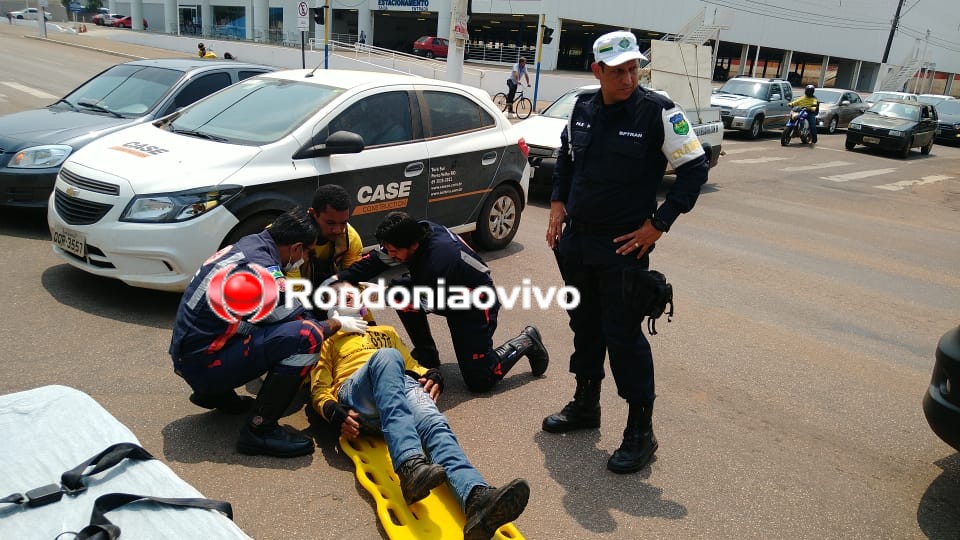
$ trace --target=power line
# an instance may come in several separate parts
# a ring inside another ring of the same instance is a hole
[[[781,20],[838,28],[868,30],[878,30],[887,28],[887,21],[856,19],[845,17],[831,16],[830,20],[819,19],[814,23],[809,23],[805,20],[798,21],[795,16],[788,16],[779,14],[784,12],[818,18],[822,18],[824,14],[800,10],[793,7],[787,7],[774,4],[750,4],[746,5],[734,3],[735,0],[701,0],[707,4],[711,4],[731,9]],[[772,11],[766,8],[772,7],[780,11]],[[856,24],[844,24],[844,22]]]

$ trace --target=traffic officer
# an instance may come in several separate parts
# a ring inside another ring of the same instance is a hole
[[[569,368],[576,378],[575,398],[558,413],[543,419],[543,430],[553,433],[600,427],[600,388],[604,373],[604,358],[607,353],[618,393],[630,406],[621,447],[608,459],[607,468],[615,473],[639,472],[650,460],[659,445],[652,431],[652,408],[655,397],[653,361],[650,346],[642,331],[643,315],[632,308],[638,303],[624,296],[624,278],[649,267],[649,252],[680,215],[691,210],[708,175],[708,161],[683,111],[667,98],[639,86],[639,60],[644,59],[632,32],[620,31],[604,34],[594,42],[592,72],[600,82],[600,91],[579,96],[564,132],[554,175],[546,242],[557,254],[565,284],[578,288],[582,299],[569,313],[574,345]],[[659,207],[656,198],[668,161],[676,171],[676,178]]]
[[[409,279],[399,280],[393,285],[403,287],[428,287],[437,291],[435,298],[440,297],[439,280],[444,280],[445,287],[488,288],[492,291],[494,286],[489,269],[481,257],[455,234],[445,227],[428,221],[418,221],[404,212],[390,212],[379,225],[375,235],[382,247],[366,254],[359,262],[337,274],[337,278],[355,284],[369,280],[396,264],[404,263],[409,270]],[[548,367],[549,357],[536,328],[529,325],[518,335],[494,350],[492,342],[501,303],[494,296],[492,307],[485,309],[475,306],[464,309],[437,306],[432,312],[447,319],[459,367],[469,390],[475,392],[489,392],[524,355],[528,358],[534,375],[542,375]],[[412,356],[422,365],[429,368],[440,367],[439,355],[426,317],[427,313],[422,306],[398,311],[398,315],[414,346]]]
[[[313,439],[287,431],[278,422],[312,367],[317,363],[323,339],[340,330],[362,333],[366,331],[366,322],[358,318],[338,315],[319,323],[297,301],[290,309],[285,306],[283,273],[299,266],[316,243],[317,230],[311,217],[300,207],[280,215],[267,230],[243,238],[215,254],[202,265],[187,288],[178,307],[169,351],[175,370],[193,389],[190,401],[201,407],[232,413],[252,412],[240,432],[236,448],[244,454],[292,457],[313,453]],[[259,312],[263,307],[245,317],[238,317],[231,311],[241,300],[263,302],[266,290],[276,294],[276,306],[265,316]],[[239,397],[233,389],[265,374],[266,378],[255,401]],[[251,276],[253,282],[259,283],[258,299],[245,298],[243,281],[234,285],[230,280],[242,272]]]

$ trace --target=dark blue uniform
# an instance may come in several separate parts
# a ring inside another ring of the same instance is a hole
[[[198,394],[211,394],[230,391],[269,371],[279,373],[299,373],[302,377],[317,363],[322,339],[331,333],[326,323],[313,320],[299,303],[292,309],[285,308],[283,293],[284,284],[278,249],[268,231],[241,238],[237,243],[222,250],[205,262],[186,289],[178,309],[169,351],[176,371]],[[236,272],[252,262],[267,269],[281,287],[277,306],[269,316],[255,324],[244,321],[229,323],[218,316],[209,305],[207,295],[211,279],[216,272],[230,264],[237,264]]]
[[[625,268],[649,266],[648,254],[638,260],[634,254],[619,255],[614,238],[639,229],[647,219],[654,218],[669,228],[679,215],[692,209],[707,178],[708,161],[684,114],[671,100],[639,87],[626,101],[604,106],[600,92],[580,96],[573,110],[568,127],[561,136],[562,143],[554,176],[552,200],[564,202],[569,220],[559,241],[558,251],[562,274],[567,285],[577,287],[581,294],[581,304],[570,312],[570,326],[574,334],[574,351],[571,357],[570,372],[597,381],[604,376],[603,358],[608,352],[619,395],[631,403],[650,405],[655,397],[653,361],[650,346],[642,331],[642,318],[623,297],[622,273]],[[668,161],[675,167],[676,179],[659,208],[656,196]]]
[[[409,271],[409,280],[404,280],[398,285],[429,287],[437,291],[439,279],[444,279],[445,287],[460,286],[471,289],[482,286],[494,289],[489,269],[481,257],[446,227],[427,221],[420,221],[428,233],[406,263]],[[500,305],[494,296],[494,305],[488,309],[471,308],[466,310],[434,309],[433,313],[446,317],[460,369],[468,388],[476,393],[488,390],[503,377],[500,359],[491,346]],[[438,361],[438,353],[423,310],[410,308],[398,314],[414,345],[413,357],[428,365]],[[378,249],[368,253],[360,260],[338,274],[338,278],[355,284],[372,279],[393,265],[389,256]]]

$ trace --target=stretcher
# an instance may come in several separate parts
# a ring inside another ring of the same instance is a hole
[[[364,436],[353,441],[340,437],[340,446],[355,464],[358,481],[376,501],[376,513],[388,537],[392,540],[436,540],[463,539],[462,533],[466,520],[457,500],[446,483],[432,491],[428,497],[409,506],[404,501],[397,476],[394,470],[385,441],[379,436]],[[513,524],[509,523],[501,527],[493,538],[499,540],[520,540],[524,538]]]
[[[60,482],[61,475],[115,444],[127,442],[140,445],[134,434],[89,396],[77,390],[63,386],[47,386],[36,389],[0,396],[0,496],[22,494]],[[79,531],[89,524],[94,503],[98,497],[111,493],[123,493],[173,499],[202,498],[200,493],[157,459],[139,460],[124,459],[113,467],[84,479],[86,490],[74,495],[65,495],[57,501],[43,506],[30,507],[26,504],[0,504],[0,539],[52,539],[65,532]],[[175,508],[148,501],[138,501],[110,511],[107,518],[121,530],[121,540],[140,540],[202,538],[206,540],[250,539],[234,522],[219,512],[195,508]],[[62,535],[61,539],[71,539],[74,535]]]

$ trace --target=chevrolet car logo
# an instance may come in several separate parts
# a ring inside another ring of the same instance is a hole
[[[72,187],[67,187],[65,191],[66,195],[72,198],[77,196],[79,192],[78,191],[78,190]]]

